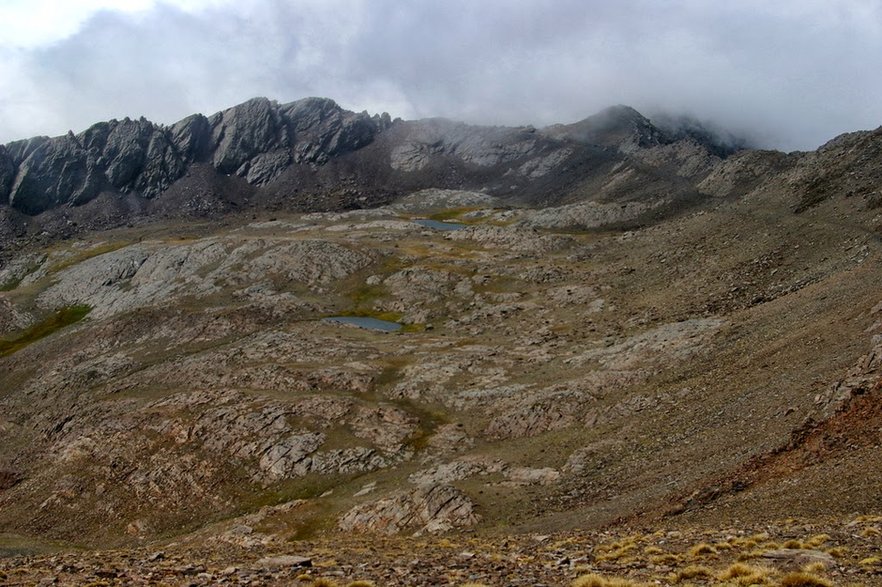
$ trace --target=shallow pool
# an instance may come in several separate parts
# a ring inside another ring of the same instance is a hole
[[[412,221],[422,226],[438,230],[447,231],[459,230],[465,227],[465,224],[456,222],[447,222],[430,219],[416,219]]]
[[[401,330],[402,325],[398,323],[369,317],[345,316],[335,316],[324,318],[323,321],[336,323],[349,324],[357,326],[362,328],[387,332],[393,332]]]

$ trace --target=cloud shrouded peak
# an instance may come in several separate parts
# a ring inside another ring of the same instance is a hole
[[[882,8],[877,2],[860,0],[715,3],[683,0],[663,3],[647,0],[602,1],[566,0],[407,2],[388,0],[259,0],[243,3],[215,0],[115,2],[111,0],[44,4],[63,5],[50,20],[39,22],[37,3],[12,0],[0,10],[7,18],[0,29],[0,142],[37,134],[58,134],[113,117],[142,116],[167,124],[194,112],[213,112],[261,94],[284,102],[311,95],[331,97],[350,109],[384,111],[407,118],[437,116],[490,124],[546,124],[576,121],[613,104],[627,104],[649,116],[659,112],[708,121],[765,145],[785,149],[812,148],[839,133],[882,125],[882,79],[877,62],[882,50]]]

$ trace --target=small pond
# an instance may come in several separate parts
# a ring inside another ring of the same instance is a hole
[[[354,325],[362,328],[387,332],[395,332],[401,330],[402,325],[398,323],[369,317],[345,316],[334,316],[332,317],[324,318],[323,321],[337,323]]]
[[[457,222],[447,222],[430,219],[416,219],[412,221],[422,226],[443,231],[450,231],[462,229],[467,225]]]

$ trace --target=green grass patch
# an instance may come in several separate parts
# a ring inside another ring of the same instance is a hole
[[[83,305],[77,305],[60,309],[42,321],[28,328],[11,339],[0,340],[0,357],[4,357],[12,354],[41,339],[50,335],[56,331],[82,320],[91,310],[91,306]]]
[[[44,541],[36,538],[10,534],[0,534],[0,558],[19,556],[27,556],[43,554],[54,552],[60,550],[64,545],[60,543]]]
[[[382,285],[374,285],[362,284],[351,292],[350,297],[353,303],[356,308],[361,308],[372,305],[372,303],[387,294],[386,288]]]
[[[17,278],[4,283],[0,283],[0,292],[6,292],[15,290],[19,286],[21,282],[24,278],[24,276]]]
[[[470,212],[474,212],[483,208],[477,207],[458,207],[456,208],[452,208],[439,211],[428,216],[429,219],[439,221],[455,220],[459,222],[468,223],[468,220],[465,221],[460,218]]]
[[[315,473],[311,473],[303,477],[296,479],[288,479],[277,482],[264,491],[259,491],[248,494],[243,501],[243,512],[255,511],[265,506],[276,506],[290,501],[302,499],[306,500],[318,498],[326,492],[351,481],[356,475],[322,475]]]
[[[402,318],[402,314],[399,312],[385,311],[378,311],[367,309],[356,308],[355,310],[345,311],[333,314],[333,316],[355,317],[368,318],[373,318],[386,321],[399,323]]]

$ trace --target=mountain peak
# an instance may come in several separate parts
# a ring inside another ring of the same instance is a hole
[[[616,105],[607,108],[578,122],[566,125],[562,124],[553,125],[544,129],[545,133],[556,138],[573,140],[579,142],[614,148],[625,153],[633,152],[640,148],[652,147],[666,142],[664,134],[636,109],[626,105]]]

